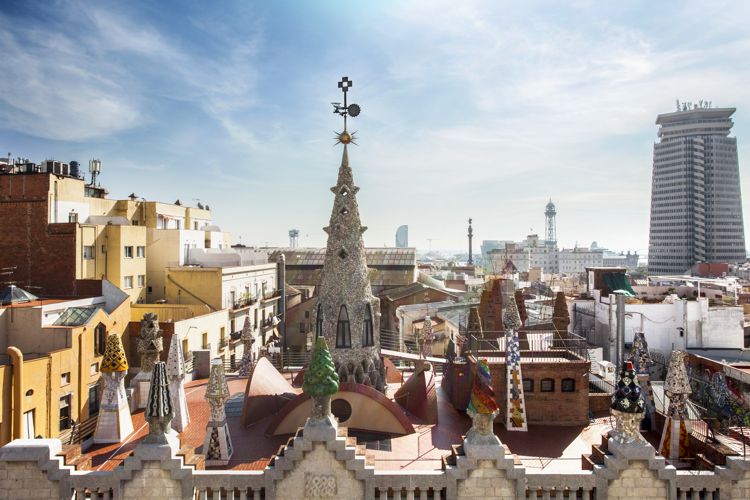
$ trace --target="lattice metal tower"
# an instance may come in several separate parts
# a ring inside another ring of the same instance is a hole
[[[546,240],[551,243],[552,243],[557,241],[556,234],[556,209],[554,204],[550,198],[549,202],[546,206],[545,214],[546,222],[545,226],[546,228]]]

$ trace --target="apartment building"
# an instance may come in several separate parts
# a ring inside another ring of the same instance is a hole
[[[106,280],[80,280],[75,283],[80,296],[67,300],[39,298],[16,287],[11,291],[2,295],[12,297],[0,304],[0,380],[0,445],[17,438],[59,438],[67,442],[76,422],[81,425],[77,429],[93,433],[94,427],[87,424],[97,415],[100,401],[100,364],[102,360],[107,336],[111,334],[123,335],[130,318],[130,301],[128,295]]]

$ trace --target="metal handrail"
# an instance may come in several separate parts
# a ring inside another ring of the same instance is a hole
[[[522,331],[519,335],[520,349],[522,361],[532,362],[563,358],[573,361],[590,361],[588,349],[588,342],[582,337],[570,332],[564,338],[557,331]],[[483,338],[469,332],[469,350],[476,355],[491,357],[504,357],[506,349],[506,340],[503,332],[483,332]],[[492,334],[503,334],[496,337]]]

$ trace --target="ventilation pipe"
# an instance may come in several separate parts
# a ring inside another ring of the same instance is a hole
[[[12,365],[12,419],[11,440],[16,439],[21,439],[23,436],[23,407],[24,399],[23,358],[23,354],[17,347],[8,347],[6,353],[10,358]]]
[[[616,358],[615,365],[616,363],[616,373],[620,373],[623,362],[624,341],[625,323],[625,295],[622,293],[616,293],[616,318],[617,322],[616,329],[616,344],[615,348]]]

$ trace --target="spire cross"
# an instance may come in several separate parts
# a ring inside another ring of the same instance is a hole
[[[345,98],[346,100],[346,94],[349,88],[353,86],[353,82],[348,79],[345,75],[342,79],[338,84],[338,88],[341,88]]]

